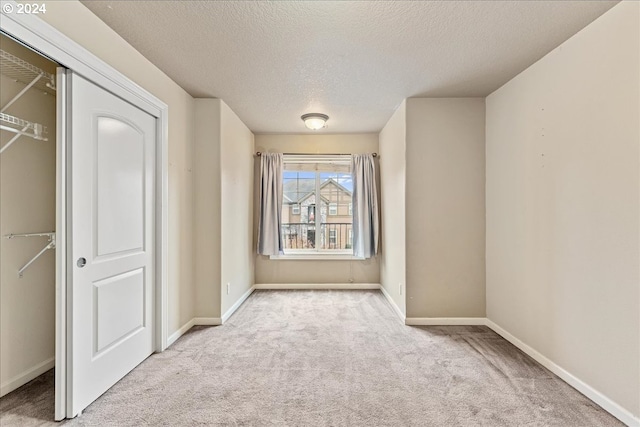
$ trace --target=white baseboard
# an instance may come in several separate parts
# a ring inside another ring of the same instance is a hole
[[[255,286],[256,285],[252,286],[237,300],[235,304],[224,313],[221,319],[222,323],[226,322],[242,304],[253,292],[256,288]]]
[[[34,379],[51,369],[55,367],[55,357],[53,357],[44,361],[30,369],[10,379],[1,385],[0,386],[0,397],[4,396],[9,393],[17,389],[23,385]]]
[[[580,392],[624,423],[632,427],[640,427],[640,417],[636,416],[606,396],[561,367],[489,319],[481,318],[406,318],[395,302],[384,288],[378,284],[256,284],[251,288],[220,318],[194,318],[169,337],[168,346],[174,342],[194,325],[220,325],[230,317],[251,294],[256,289],[267,289],[276,290],[299,289],[303,290],[322,289],[332,290],[337,289],[380,289],[389,302],[396,314],[403,320],[406,325],[415,326],[442,325],[483,325],[487,326]],[[9,381],[1,386],[0,397],[17,388],[55,366],[52,358],[24,374]]]
[[[167,348],[170,346],[194,326],[215,326],[223,324],[220,318],[211,318],[197,317],[199,318],[194,318],[189,321],[174,333],[168,337],[167,342]]]
[[[222,321],[221,318],[199,317],[193,318],[194,326],[217,326],[222,325]]]
[[[405,324],[413,326],[444,325],[484,325],[490,328],[505,339],[570,385],[624,423],[633,427],[640,427],[640,417],[636,416],[606,396],[561,367],[489,319],[485,318],[406,318]],[[387,293],[382,289],[385,294]]]
[[[301,283],[297,283],[293,284],[256,284],[254,289],[265,290],[336,290],[340,289],[347,290],[373,290],[381,288],[379,284],[369,283],[321,283],[317,284]]]
[[[402,311],[397,305],[391,296],[381,284],[379,288],[388,301],[394,311],[404,323],[405,321],[406,316],[405,315]]]
[[[200,317],[195,317],[189,321],[167,339],[167,348],[194,326],[218,326],[223,324],[237,309],[250,295],[256,287],[252,286],[223,316],[222,318]]]
[[[489,319],[485,319],[487,326],[549,370],[621,421],[629,426],[636,427],[640,427],[640,417],[635,416],[630,412],[603,394],[581,380],[555,363]]]
[[[406,325],[415,326],[432,326],[445,325],[449,326],[462,325],[472,326],[475,325],[479,325],[483,326],[486,325],[486,318],[482,317],[473,317],[465,318],[461,317],[449,318],[414,318],[406,318],[405,323]]]
[[[189,321],[178,330],[168,337],[167,342],[167,348],[172,345],[175,341],[183,335],[190,329],[194,326],[194,319],[192,319]]]

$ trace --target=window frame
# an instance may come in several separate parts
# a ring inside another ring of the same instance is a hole
[[[316,204],[316,209],[314,217],[315,240],[313,249],[285,249],[283,255],[272,255],[269,259],[296,260],[358,260],[363,258],[353,256],[353,242],[350,242],[351,249],[319,249],[322,245],[321,241],[323,233],[318,232],[322,227],[322,203],[320,199],[322,181],[320,177],[322,172],[316,168],[315,189]],[[329,163],[337,163],[347,165],[351,164],[351,154],[343,155],[284,155],[283,171],[287,171],[287,163],[306,163],[310,164]],[[330,213],[330,204],[327,204],[327,216],[334,216],[338,214],[338,201],[335,204],[335,214]],[[324,245],[328,246],[331,238],[326,236],[327,240]],[[337,230],[334,230],[335,234],[335,240],[337,243]],[[353,224],[353,217],[351,212],[351,224]],[[303,207],[298,203],[292,206],[298,206]]]

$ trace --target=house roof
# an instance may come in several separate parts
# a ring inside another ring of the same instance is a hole
[[[289,204],[299,204],[313,194],[315,190],[315,180],[307,179],[301,179],[299,180],[287,180],[283,185],[283,189],[284,203]],[[320,188],[322,189],[331,184],[335,186],[341,191],[351,195],[351,191],[346,188],[333,179],[330,178],[321,184]]]

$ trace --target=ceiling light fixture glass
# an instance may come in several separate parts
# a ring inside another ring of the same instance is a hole
[[[327,115],[319,113],[309,113],[301,116],[301,118],[304,122],[306,127],[311,130],[317,130],[325,127],[326,122],[329,118]]]

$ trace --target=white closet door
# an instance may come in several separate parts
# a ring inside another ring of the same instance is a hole
[[[72,280],[70,303],[69,381],[67,417],[75,416],[151,354],[154,349],[154,221],[156,118],[75,74],[70,73],[70,120],[71,216],[70,231],[71,254],[68,273]]]

